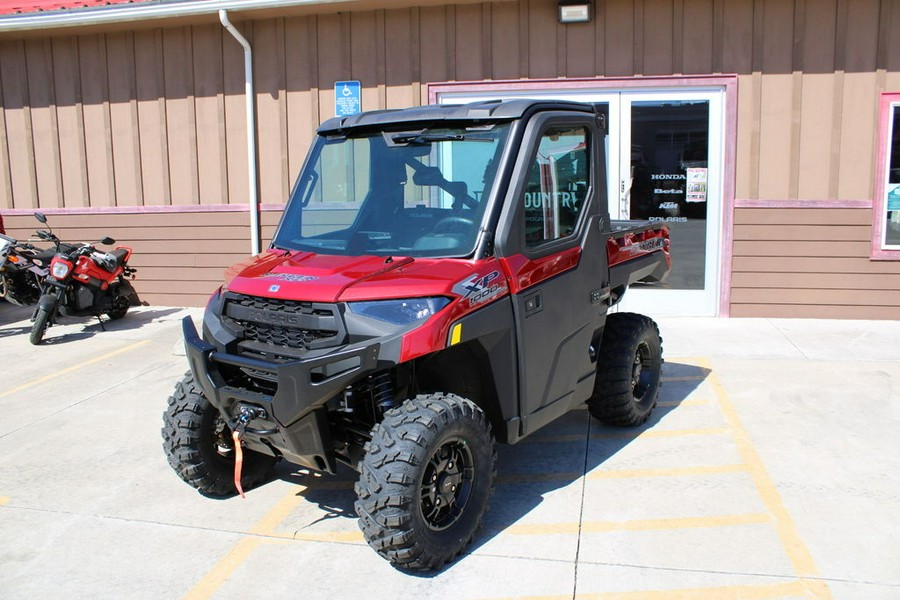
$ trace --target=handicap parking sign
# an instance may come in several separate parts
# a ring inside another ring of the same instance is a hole
[[[339,81],[334,83],[335,112],[335,116],[340,117],[355,115],[361,111],[361,87],[359,81]]]

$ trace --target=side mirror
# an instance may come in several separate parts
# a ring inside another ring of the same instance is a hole
[[[34,215],[37,220],[43,224],[47,224],[47,219],[45,215],[44,214],[39,212],[35,212]]]
[[[114,239],[110,237],[106,236],[100,240],[100,243],[104,245],[111,245],[116,243]]]

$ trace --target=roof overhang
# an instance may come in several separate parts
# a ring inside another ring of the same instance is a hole
[[[208,22],[218,22],[218,10],[233,12],[240,19],[251,19],[341,12],[345,11],[419,7],[440,5],[477,3],[482,0],[420,0],[413,2],[409,0],[149,0],[144,2],[112,5],[107,6],[4,15],[0,15],[0,33],[18,33],[24,36],[39,34],[61,33],[72,29],[107,30],[112,29],[152,27],[175,25]]]

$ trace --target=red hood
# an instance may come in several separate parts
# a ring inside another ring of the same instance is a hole
[[[232,291],[249,295],[317,302],[330,302],[402,297],[420,297],[449,294],[454,285],[474,272],[474,265],[468,261],[441,259],[414,259],[407,257],[388,258],[379,256],[342,256],[272,250],[232,266],[226,272],[226,286]]]

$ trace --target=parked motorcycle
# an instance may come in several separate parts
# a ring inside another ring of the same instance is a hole
[[[102,314],[113,320],[126,316],[135,292],[127,277],[133,278],[136,270],[126,264],[132,253],[132,248],[120,246],[109,252],[98,251],[93,244],[84,243],[74,244],[63,244],[48,226],[49,231],[40,230],[35,233],[40,239],[54,243],[56,251],[50,263],[49,272],[43,281],[39,301],[32,318],[33,324],[30,336],[31,344],[39,344],[49,326],[55,323],[58,315],[71,316],[96,316],[103,325]],[[115,244],[115,240],[106,236],[97,243],[105,245]],[[35,217],[43,224],[47,224],[47,218],[41,213],[35,213]]]
[[[7,235],[0,234],[0,298],[20,306],[32,305],[38,302],[41,292],[41,284],[48,271],[50,262],[55,253],[55,249],[39,249],[27,242],[21,242]]]

